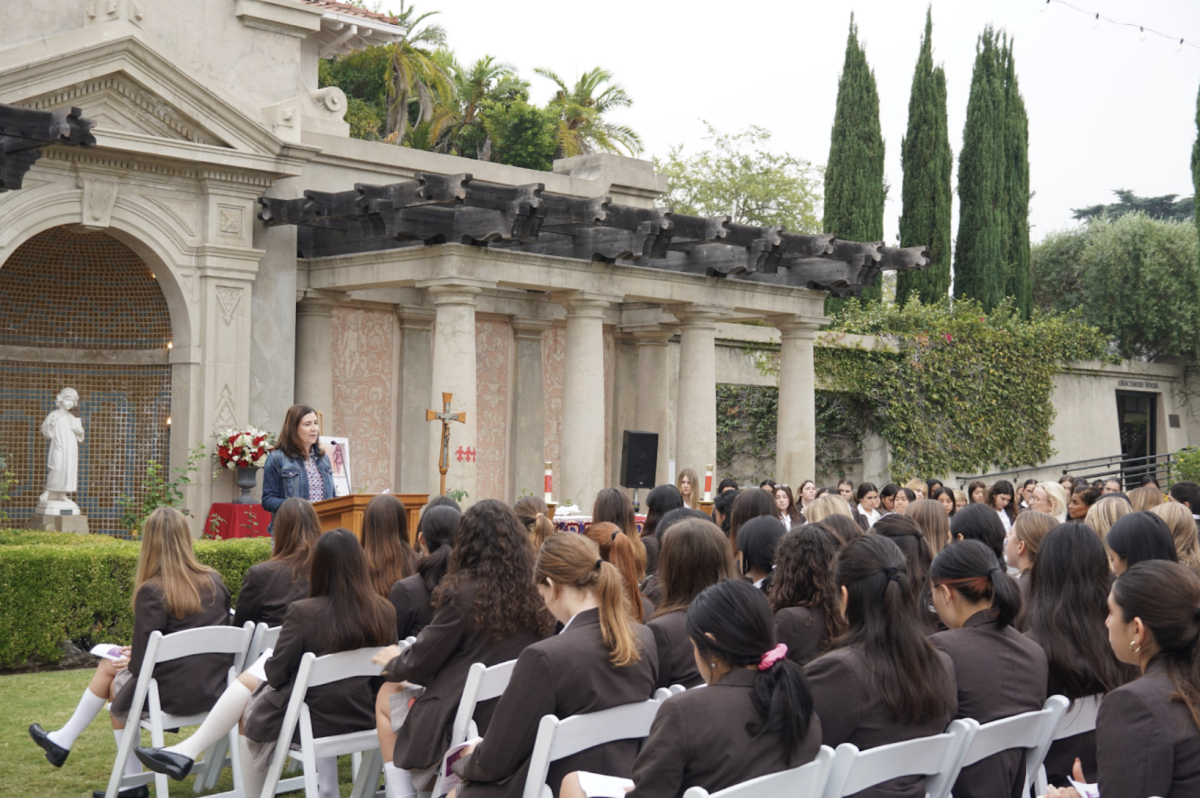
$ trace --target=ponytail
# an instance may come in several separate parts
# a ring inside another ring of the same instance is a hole
[[[965,540],[943,549],[934,560],[930,570],[930,579],[934,586],[946,585],[959,592],[970,602],[977,603],[990,599],[996,622],[1001,629],[1012,624],[1019,612],[1021,605],[1020,590],[1016,582],[1005,572],[989,547],[977,540]]]
[[[455,507],[443,505],[425,509],[418,523],[418,533],[423,539],[427,553],[418,564],[417,572],[423,579],[426,589],[432,594],[447,572],[462,513]]]
[[[625,590],[622,577],[616,567],[603,561],[597,544],[586,536],[564,533],[551,535],[543,545],[538,555],[535,567],[535,583],[541,584],[549,580],[555,587],[570,586],[593,595],[599,604],[599,620],[605,645],[610,651],[610,662],[615,667],[625,667],[640,661],[639,647],[630,623],[630,610],[627,606],[628,595]]]
[[[553,523],[549,518],[549,511],[547,505],[539,498],[535,496],[522,496],[514,505],[514,511],[528,532],[530,540],[535,550],[539,549],[548,537],[555,533],[556,529]]]
[[[774,622],[769,604],[761,592],[743,580],[729,579],[705,589],[693,601],[688,610],[685,623],[687,634],[702,656],[720,658],[734,667],[756,666],[756,674],[751,700],[759,719],[748,723],[745,730],[757,739],[764,734],[779,733],[782,737],[790,768],[792,753],[807,736],[814,710],[814,701],[802,667],[786,658],[786,646],[776,646]]]
[[[622,532],[616,524],[604,522],[590,524],[583,534],[598,545],[602,558],[613,565],[621,575],[631,617],[639,623],[644,623],[644,610],[639,589],[642,575],[633,546],[632,540]]]

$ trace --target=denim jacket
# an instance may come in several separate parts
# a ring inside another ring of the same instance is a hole
[[[285,499],[296,497],[308,499],[309,491],[307,471],[303,460],[290,458],[281,449],[270,452],[264,468],[262,496],[262,507],[272,514],[272,529],[274,516]],[[327,455],[321,454],[317,460],[317,466],[322,478],[325,498],[334,498],[331,461]]]

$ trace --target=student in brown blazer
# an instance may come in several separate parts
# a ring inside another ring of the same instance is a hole
[[[1165,560],[1149,560],[1132,566],[1115,581],[1108,601],[1110,643],[1117,658],[1140,671],[1141,676],[1109,693],[1100,705],[1096,730],[1101,798],[1141,798],[1147,796],[1182,798],[1200,795],[1200,608],[1200,578],[1183,565]],[[1050,788],[1047,798],[1079,798],[1074,788]],[[1083,774],[1076,766],[1075,778],[1083,782]]]
[[[188,739],[168,748],[135,748],[138,759],[150,769],[179,780],[189,773],[197,756],[242,720],[245,733],[239,736],[241,768],[247,796],[261,793],[266,772],[254,766],[261,746],[277,742],[302,658],[307,651],[319,656],[377,645],[392,639],[395,624],[393,607],[371,589],[363,550],[352,532],[338,528],[321,536],[313,554],[311,578],[313,597],[295,602],[288,609],[278,641],[270,657],[246,670],[226,689],[201,726]],[[369,729],[374,726],[373,699],[369,677],[359,677],[308,689],[305,700],[310,710],[314,736],[321,737]],[[317,773],[323,795],[336,790],[337,779],[336,758],[319,759]],[[292,741],[299,741],[298,727]]]
[[[822,728],[824,744],[835,748],[846,741],[864,749],[941,733],[955,716],[957,705],[953,662],[950,657],[934,648],[923,635],[903,553],[888,537],[867,535],[848,543],[840,553],[835,575],[848,628],[832,650],[811,661],[805,668]],[[857,798],[917,798],[924,795],[924,777],[907,777],[882,783],[859,793]]]
[[[417,567],[417,572],[396,582],[390,589],[389,598],[396,611],[398,641],[417,635],[433,620],[432,595],[447,572],[462,513],[456,507],[439,506],[427,510],[422,514],[419,524],[418,543],[425,553]]]
[[[657,650],[658,676],[656,687],[667,687],[677,684],[689,688],[701,685],[704,681],[697,667],[693,649],[685,628],[686,613],[693,600],[706,588],[727,579],[737,578],[727,540],[717,525],[703,518],[690,518],[669,527],[662,535],[658,576],[664,591],[662,606],[647,623],[654,636]]]
[[[687,612],[686,623],[696,663],[708,687],[673,696],[658,710],[649,735],[633,766],[634,787],[628,798],[680,798],[688,788],[699,786],[712,793],[757,777],[805,765],[816,757],[822,742],[820,721],[814,714],[812,696],[801,667],[786,658],[784,644],[775,645],[772,615],[764,595],[747,582],[731,578],[706,589],[695,598]],[[562,798],[584,798],[574,773],[563,782]]]
[[[639,585],[644,574],[637,561],[637,555],[630,538],[623,534],[616,524],[609,522],[593,522],[585,530],[583,534],[597,544],[602,558],[616,567],[621,576],[631,619],[638,623],[644,623],[655,610],[655,606],[639,591]]]
[[[971,718],[983,724],[1042,708],[1045,701],[1048,670],[1046,654],[1039,645],[1010,626],[1020,608],[1020,590],[1015,580],[1006,574],[990,549],[980,541],[964,540],[946,547],[934,560],[930,571],[933,604],[948,630],[933,635],[929,641],[953,659],[957,686],[958,718]],[[1023,752],[1015,748],[965,767],[952,789],[956,798],[1018,798],[1023,787],[1025,774]]]
[[[837,537],[821,522],[795,527],[782,538],[776,550],[776,565],[768,597],[773,610],[776,639],[788,647],[787,658],[800,665],[805,665],[832,645],[833,640],[845,631],[845,621],[842,615],[833,578],[833,562],[840,547]]]
[[[490,728],[473,751],[456,762],[453,769],[467,781],[461,798],[517,798],[523,791],[540,720],[549,713],[563,718],[650,699],[655,689],[658,663],[652,634],[646,627],[632,623],[625,608],[621,577],[614,567],[600,558],[597,546],[584,536],[558,532],[547,540],[538,555],[535,579],[539,594],[565,629],[557,635],[530,646],[520,654],[509,685],[500,700]],[[564,775],[578,769],[628,778],[639,747],[639,740],[622,740],[595,747],[550,764],[547,783],[556,797]]]
[[[666,532],[670,527],[687,519],[694,518],[711,521],[710,517],[703,512],[683,506],[666,513],[656,524],[654,535],[659,546]],[[648,577],[641,583],[641,593],[647,602],[647,606],[655,608],[662,606],[663,600],[663,586],[659,575],[657,571]],[[646,617],[652,617],[654,613],[653,609]]]
[[[684,507],[683,497],[674,485],[667,484],[657,486],[648,493],[646,499],[647,512],[641,533],[641,539],[646,550],[646,576],[653,576],[657,569],[657,560],[660,546],[656,531],[658,524],[670,511]]]
[[[387,598],[393,585],[416,572],[419,556],[410,544],[406,508],[398,498],[390,494],[380,494],[371,499],[364,512],[362,528],[361,543],[366,559],[373,587],[382,597]]]
[[[592,523],[613,523],[628,537],[634,556],[637,571],[642,575],[638,577],[638,583],[648,574],[646,545],[636,526],[636,512],[631,500],[625,492],[617,488],[604,488],[597,492],[592,509]],[[660,532],[656,532],[656,537],[661,538]]]
[[[319,519],[311,503],[305,499],[294,497],[285,500],[275,515],[273,539],[274,552],[268,561],[251,566],[244,575],[235,610],[233,625],[240,627],[247,622],[264,623],[271,627],[280,626],[291,603],[310,596],[309,577],[313,550],[322,532]]]
[[[394,765],[387,773],[390,788],[402,795],[412,789],[402,784],[408,770],[426,770],[439,764],[450,743],[453,723],[470,666],[478,662],[490,666],[516,659],[528,646],[542,639],[549,631],[549,621],[533,582],[535,553],[523,526],[512,510],[499,501],[485,499],[463,513],[446,575],[433,594],[434,616],[411,647],[400,653],[394,646],[383,650],[377,657],[388,681],[414,683],[427,688],[414,704],[398,732],[394,751],[383,753]],[[473,718],[481,734],[485,733],[498,703],[494,700],[478,704]]]
[[[133,599],[134,623],[132,646],[123,648],[123,656],[115,661],[102,658],[70,721],[58,730],[46,733],[36,722],[28,728],[32,738],[45,752],[46,759],[56,767],[61,767],[78,737],[111,699],[111,721],[119,747],[150,636],[155,631],[167,634],[207,626],[221,626],[229,624],[230,593],[215,570],[196,562],[192,549],[192,539],[186,518],[174,508],[160,508],[151,513],[144,525]],[[232,657],[224,654],[206,654],[164,663],[155,668],[162,709],[166,713],[186,715],[207,711],[223,691]],[[121,791],[125,797],[149,794],[145,786]],[[131,758],[126,773],[141,773],[141,767]]]

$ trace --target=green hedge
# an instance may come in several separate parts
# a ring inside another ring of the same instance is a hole
[[[130,600],[133,589],[140,543],[98,535],[74,535],[16,530],[0,532],[0,647],[0,668],[15,668],[34,664],[52,664],[61,660],[65,653],[60,643],[73,640],[86,649],[99,642],[128,643],[132,634],[133,616]],[[222,541],[197,541],[194,548],[199,561],[217,570],[235,598],[247,568],[270,557],[269,537]]]

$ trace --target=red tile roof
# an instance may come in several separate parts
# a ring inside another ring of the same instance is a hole
[[[388,24],[396,24],[396,18],[388,14],[374,12],[352,5],[334,0],[303,0],[307,3],[324,9],[333,12],[345,15],[358,17]]]

